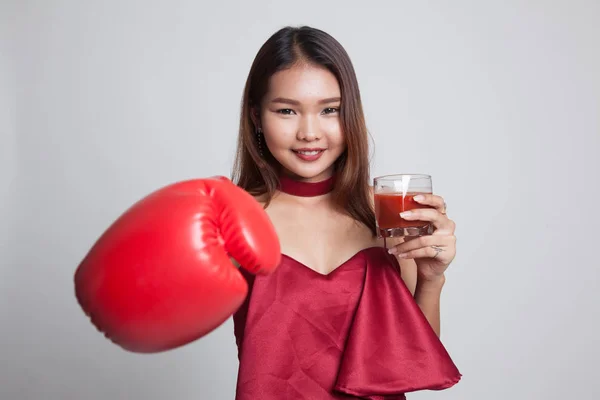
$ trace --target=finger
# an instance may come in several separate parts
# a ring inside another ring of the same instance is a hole
[[[447,249],[440,246],[428,246],[398,254],[397,257],[407,259],[429,258],[433,258],[443,262],[447,258],[446,255],[448,253]]]
[[[438,232],[434,232],[434,234],[454,234],[455,225],[453,221],[449,219],[446,215],[441,213],[435,209],[423,209],[415,209],[401,213],[400,217],[409,221],[416,221],[431,222]]]
[[[438,238],[427,235],[428,236],[412,237],[408,240],[393,247],[392,247],[387,251],[391,254],[396,254],[403,253],[434,244],[434,240]]]
[[[440,196],[432,194],[420,194],[416,196],[415,195],[414,200],[418,203],[424,205],[430,206],[435,208],[439,211],[444,214],[446,213],[446,203],[444,199]]]
[[[391,254],[397,254],[404,253],[418,249],[430,246],[435,245],[442,247],[448,247],[450,248],[454,246],[456,242],[456,237],[452,235],[442,236],[438,236],[428,235],[426,236],[416,237],[409,241],[402,243],[390,248],[388,251]]]
[[[405,236],[404,238],[404,242],[408,242],[410,241],[419,239],[422,236]],[[399,244],[401,244],[400,242]]]

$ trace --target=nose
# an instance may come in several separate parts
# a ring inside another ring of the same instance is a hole
[[[301,120],[298,129],[297,136],[298,140],[307,141],[314,141],[320,139],[321,135],[320,130],[318,119],[310,115],[305,115]]]

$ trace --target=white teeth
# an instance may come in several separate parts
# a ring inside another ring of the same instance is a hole
[[[311,156],[309,155],[316,155],[321,151],[296,151],[300,154],[307,155]]]

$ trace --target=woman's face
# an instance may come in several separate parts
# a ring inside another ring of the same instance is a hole
[[[326,69],[318,66],[301,64],[274,74],[269,81],[269,88],[262,102],[258,124],[262,129],[268,149],[284,168],[284,172],[304,181],[319,181],[330,177],[333,171],[333,164],[346,148],[339,114],[341,91],[336,77]]]

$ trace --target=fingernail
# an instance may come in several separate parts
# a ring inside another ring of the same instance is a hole
[[[397,254],[396,257],[399,258],[404,258],[408,255],[405,253],[399,253],[401,254]]]
[[[418,202],[422,201],[424,200],[424,196],[420,195],[418,195],[414,197],[414,200]]]
[[[397,249],[395,248],[390,248],[389,250],[388,248],[388,253],[391,254],[395,254],[397,253]]]
[[[413,214],[411,213],[413,212],[407,211],[400,213],[400,217],[405,218],[409,217]]]

